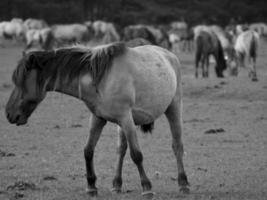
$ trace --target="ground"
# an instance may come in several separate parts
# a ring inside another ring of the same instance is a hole
[[[183,113],[183,140],[185,152],[184,162],[190,185],[191,193],[187,195],[179,193],[176,179],[177,171],[175,159],[171,147],[171,140],[169,128],[163,116],[156,121],[153,135],[144,135],[140,132],[138,136],[144,156],[144,166],[152,182],[155,199],[182,199],[186,200],[197,199],[205,200],[210,199],[262,200],[267,199],[267,61],[267,45],[263,44],[261,49],[257,65],[259,82],[251,82],[247,76],[248,70],[242,68],[239,77],[231,77],[225,72],[227,78],[219,79],[215,77],[213,68],[211,68],[210,79],[194,79],[194,54],[178,53],[182,63],[184,100]],[[49,94],[30,118],[28,125],[19,127],[9,124],[5,116],[5,105],[12,89],[11,74],[22,54],[22,48],[15,45],[4,45],[0,49],[0,182],[0,199],[55,200],[84,200],[89,198],[85,192],[86,184],[83,151],[88,135],[88,121],[90,113],[82,102],[69,96],[53,93]],[[114,195],[110,192],[111,184],[115,171],[117,133],[115,124],[107,124],[96,149],[95,158],[96,173],[98,178],[97,183],[99,190],[99,199],[140,199],[141,188],[137,170],[128,153],[126,157],[123,172],[123,193]]]

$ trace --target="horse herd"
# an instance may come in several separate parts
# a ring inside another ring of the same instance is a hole
[[[30,18],[24,21],[19,18],[14,18],[10,21],[5,21],[0,23],[0,38],[7,38],[25,42],[25,52],[35,49],[49,50],[60,47],[79,43],[91,46],[102,44],[106,44],[119,41],[127,41],[127,46],[132,47],[149,44],[161,46],[176,53],[178,48],[184,51],[191,51],[195,48],[195,76],[198,77],[198,71],[199,65],[202,70],[202,77],[209,77],[209,69],[210,55],[213,55],[216,62],[215,70],[217,77],[223,77],[223,71],[229,67],[229,75],[237,76],[238,72],[238,67],[244,67],[246,57],[248,61],[250,70],[249,75],[252,81],[257,81],[256,66],[256,60],[260,36],[267,35],[267,26],[263,23],[256,23],[249,25],[230,25],[223,28],[217,25],[198,25],[190,28],[185,22],[173,22],[167,25],[157,25],[159,26],[141,24],[135,25],[130,25],[123,28],[108,22],[98,20],[93,22],[87,21],[83,23],[67,24],[58,24],[49,26],[44,20]]]

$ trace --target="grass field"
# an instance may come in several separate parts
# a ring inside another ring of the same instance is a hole
[[[170,130],[164,117],[159,118],[155,124],[155,129],[152,135],[138,134],[144,157],[144,166],[152,182],[155,199],[213,200],[218,199],[262,200],[267,199],[267,44],[263,43],[261,49],[257,65],[259,82],[251,82],[248,77],[248,69],[241,69],[239,77],[229,77],[226,73],[226,79],[216,79],[212,66],[210,79],[194,79],[194,54],[179,53],[179,57],[182,63],[184,103],[183,122],[184,120],[183,137],[185,152],[184,161],[190,184],[191,193],[187,195],[179,193],[176,178],[177,173],[175,157],[172,152]],[[88,135],[88,121],[90,114],[85,105],[78,100],[68,96],[56,93],[49,93],[47,97],[33,114],[26,126],[18,127],[9,124],[4,113],[5,105],[12,89],[11,74],[21,56],[22,48],[15,45],[6,45],[0,48],[0,172],[0,199],[45,200],[84,200],[89,198],[85,192],[86,184],[83,151]],[[111,194],[110,189],[115,170],[117,132],[115,124],[107,124],[97,146],[95,156],[95,167],[98,178],[97,183],[99,190],[99,199],[140,199],[141,189],[138,172],[127,152],[123,173],[123,194]],[[211,134],[205,133],[212,129],[221,129],[222,132]]]

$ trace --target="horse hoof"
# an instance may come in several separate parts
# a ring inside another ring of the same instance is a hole
[[[190,193],[190,189],[187,187],[182,187],[180,188],[180,192],[182,192],[184,194],[189,194]]]
[[[97,189],[88,189],[87,187],[86,191],[87,195],[88,193],[90,197],[97,197],[98,194]]]
[[[146,192],[142,192],[142,195],[144,199],[152,200],[154,196],[154,192],[150,191],[144,191]]]
[[[112,188],[111,191],[113,193],[118,194],[122,192],[121,188]]]

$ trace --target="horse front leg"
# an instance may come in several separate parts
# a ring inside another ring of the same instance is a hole
[[[132,113],[130,112],[124,116],[120,122],[120,127],[121,125],[122,130],[125,134],[129,147],[130,151],[130,155],[133,161],[136,165],[138,169],[141,181],[141,183],[143,190],[142,195],[147,198],[152,198],[153,196],[153,192],[151,191],[152,187],[151,183],[147,176],[143,166],[143,156],[141,151],[139,145],[136,133],[136,128],[132,117]]]
[[[97,189],[95,185],[97,177],[96,176],[94,168],[93,159],[95,147],[98,141],[104,126],[105,126],[106,122],[106,120],[99,118],[93,115],[92,114],[91,121],[91,125],[89,138],[87,143],[84,149],[84,155],[86,163],[87,179],[88,187],[87,191],[89,195],[93,197],[97,196]]]
[[[118,141],[118,145],[117,149],[118,157],[117,161],[116,172],[115,176],[113,180],[113,186],[112,191],[119,193],[121,192],[122,182],[122,174],[123,160],[127,150],[127,141],[126,137],[124,133],[120,127],[118,127],[118,135],[119,133]]]
[[[205,70],[206,72],[205,65],[205,60],[206,56],[203,56],[201,60],[201,63],[202,75],[203,78],[206,78],[206,75]]]
[[[189,193],[189,189],[188,187],[189,185],[186,173],[185,172],[183,162],[183,156],[184,152],[182,140],[182,123],[181,112],[182,112],[181,108],[181,104],[179,99],[174,99],[172,103],[170,104],[165,113],[166,116],[170,126],[172,137],[172,148],[176,158],[178,171],[178,184],[180,188],[180,191],[184,193]]]
[[[199,61],[196,61],[195,68],[195,78],[198,78],[198,71]]]
[[[208,79],[209,75],[209,56],[207,56],[205,60],[206,64],[205,62],[206,66],[206,70],[205,75]]]
[[[195,57],[195,78],[198,78],[198,71],[199,63],[201,59],[201,54],[197,49]]]

